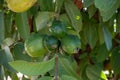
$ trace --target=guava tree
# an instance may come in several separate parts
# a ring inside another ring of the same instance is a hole
[[[119,80],[120,78],[120,20],[120,0],[0,0],[0,80],[3,80],[9,76],[14,80],[19,80],[17,73],[19,72],[23,74],[22,80],[109,80],[107,79]],[[108,72],[106,75],[104,71]]]

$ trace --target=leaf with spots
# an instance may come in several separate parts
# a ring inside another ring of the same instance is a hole
[[[76,6],[71,0],[66,0],[64,6],[65,4],[65,9],[67,13],[67,14],[69,17],[71,21],[73,28],[78,32],[80,32],[82,28],[82,17],[80,11]]]

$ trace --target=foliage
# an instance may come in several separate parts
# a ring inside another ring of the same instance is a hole
[[[23,74],[28,76],[27,78],[23,76],[22,79],[25,80],[29,79],[34,80],[91,80],[106,80],[111,79],[118,80],[120,77],[120,66],[119,62],[120,58],[120,0],[82,0],[66,0],[24,0],[15,0],[15,3],[13,2],[14,0],[0,0],[0,80],[3,80],[9,76],[14,80],[19,80],[17,74],[19,71]],[[110,73],[105,75],[104,71],[108,71]],[[37,38],[35,35],[32,34],[37,34]],[[26,3],[29,4],[30,5],[26,5]],[[34,56],[29,56],[31,54]],[[28,44],[26,47],[26,43]],[[41,37],[42,34],[42,39]]]

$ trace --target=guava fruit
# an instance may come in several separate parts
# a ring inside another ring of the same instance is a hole
[[[59,40],[55,37],[51,35],[47,36],[46,36],[44,40],[44,44],[46,48],[50,51],[56,50],[58,48],[59,44]]]
[[[25,50],[29,56],[34,57],[45,56],[43,55],[47,53],[47,49],[44,47],[43,42],[44,36],[39,34],[32,34],[25,42]]]
[[[64,23],[60,21],[53,21],[52,26],[50,28],[51,33],[55,36],[60,38],[66,35],[66,28]]]
[[[79,38],[77,37],[79,36],[73,35],[66,35],[66,36],[62,38],[61,43],[62,49],[69,54],[73,54],[78,52],[78,51],[81,47],[81,43]]]
[[[18,13],[27,11],[29,9],[38,1],[36,0],[6,0],[7,4],[9,9],[15,12],[19,12]]]

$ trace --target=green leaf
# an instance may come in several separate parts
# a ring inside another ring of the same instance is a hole
[[[94,0],[84,0],[84,4],[83,2],[84,6],[84,7],[88,7],[94,3]]]
[[[89,80],[89,79],[86,74],[85,69],[81,76],[81,80]]]
[[[58,73],[60,77],[63,75],[68,75],[68,74],[60,62],[60,60],[58,60]],[[54,76],[55,74],[55,70],[54,69],[49,72],[51,76]]]
[[[61,19],[62,23],[63,21],[66,26],[67,27],[71,27],[71,23],[69,17],[68,18],[67,14],[61,14],[60,17],[60,21]],[[59,1],[60,1],[61,0],[59,0]]]
[[[103,62],[109,55],[109,51],[107,49],[105,44],[103,44],[99,46],[97,52],[96,56],[97,62]]]
[[[74,3],[70,0],[65,0],[65,9],[71,21],[73,28],[78,32],[80,32],[82,28],[82,16],[79,9],[78,9]]]
[[[85,58],[81,59],[81,65],[79,66],[80,68],[80,75],[82,79],[83,80],[89,80],[86,74],[86,68],[89,62],[86,56]]]
[[[103,30],[100,24],[98,27],[98,33],[99,41],[100,45],[104,44],[105,41],[104,38]]]
[[[86,73],[86,69],[81,70],[83,71],[81,75],[81,80],[89,80],[89,78],[88,78]],[[86,68],[86,67],[85,66],[85,68]]]
[[[47,26],[47,25],[51,18],[53,18],[55,15],[55,13],[51,12],[39,12],[39,13],[35,19],[36,27],[37,31],[41,30],[42,29]]]
[[[110,50],[112,47],[112,36],[107,27],[104,23],[102,26],[104,37],[105,43],[108,50]]]
[[[77,80],[77,79],[71,76],[65,75],[64,74],[61,78],[61,80]]]
[[[32,6],[27,12],[27,15],[28,13],[29,18],[33,18],[34,15],[35,17],[38,13],[39,8],[40,10],[40,6],[36,5]],[[38,5],[39,3],[38,2],[41,0],[38,0],[37,3]],[[33,24],[33,26],[34,26],[34,25]]]
[[[54,64],[55,62],[54,58],[48,61],[38,62],[34,63],[36,62],[29,62],[21,60],[14,61],[9,63],[13,68],[19,72],[24,73],[22,74],[28,75],[35,76],[44,74],[54,68]]]
[[[4,49],[6,57],[6,58],[8,62],[13,61],[13,57],[11,51],[10,53],[10,48],[7,46],[5,46]]]
[[[116,17],[117,15],[116,20],[116,32],[119,33],[120,31],[120,12],[119,10],[117,14]]]
[[[84,53],[80,55],[79,59],[82,59],[88,56],[88,53]]]
[[[65,0],[56,0],[56,5],[58,12],[60,10]]]
[[[63,66],[60,61],[60,57],[58,60],[58,73],[60,78],[62,75],[68,75],[68,73]],[[54,69],[49,72],[51,76],[55,76],[55,70]],[[59,56],[60,56],[60,55],[59,54]],[[72,64],[72,63],[71,62],[71,64]]]
[[[67,73],[73,77],[77,78],[78,80],[79,78],[79,76],[70,65],[70,63],[67,59],[63,58],[60,58],[60,62],[61,64],[65,69]]]
[[[5,46],[7,47],[4,47],[4,50],[0,50],[0,64],[2,65],[10,71],[15,72],[17,72],[7,63],[13,61],[13,57],[11,52],[10,51],[9,47]]]
[[[13,39],[9,37],[9,38],[4,39],[2,44],[3,48],[5,46],[10,46],[15,42],[14,39]]]
[[[101,80],[102,67],[101,67],[97,65],[88,65],[86,69],[86,73],[88,78],[91,80]],[[102,80],[104,80],[103,78]],[[106,79],[105,78],[105,80],[106,80]]]
[[[5,37],[5,32],[4,19],[4,15],[2,11],[0,11],[0,44],[1,44]]]
[[[82,43],[82,45],[81,44],[82,48],[84,48],[86,44],[89,44],[87,43],[87,40],[85,35],[85,31],[83,30],[80,33],[80,37],[81,37],[81,43]],[[83,28],[84,29],[84,28]]]
[[[53,80],[53,77],[45,76],[43,77],[42,77],[36,80]]]
[[[111,64],[115,74],[116,75],[120,73],[120,63],[119,65],[120,57],[120,46],[119,46],[115,48],[114,48],[112,52],[111,60]]]
[[[5,15],[5,31],[6,31],[5,35],[8,37],[10,37],[12,32],[12,21],[13,17],[12,16],[12,12],[9,12],[9,13]]]
[[[1,64],[0,67],[0,80],[4,80],[4,68]]]
[[[99,0],[95,0],[95,5],[99,10],[104,22],[109,20],[113,15],[116,11],[120,4],[120,1],[118,0],[101,0],[103,1]]]
[[[54,11],[54,5],[53,0],[39,0],[40,8],[41,11]]]
[[[86,22],[85,21],[83,30],[84,32],[84,37],[86,37],[87,44],[88,43],[89,43],[91,48],[94,48],[96,44],[98,39],[97,30],[98,24],[97,24],[93,22],[89,21],[90,22]]]
[[[24,40],[28,38],[30,34],[30,28],[28,22],[27,13],[25,12],[23,13],[17,13],[15,18],[16,26],[17,24],[17,29],[20,34],[20,35]]]
[[[89,18],[92,18],[97,10],[97,8],[93,5],[92,5],[88,7],[88,10]]]
[[[19,42],[15,44],[13,48],[13,53],[15,61],[16,60],[22,60],[31,61],[32,60],[31,57],[30,57],[25,53],[24,48],[24,44],[21,42]]]

